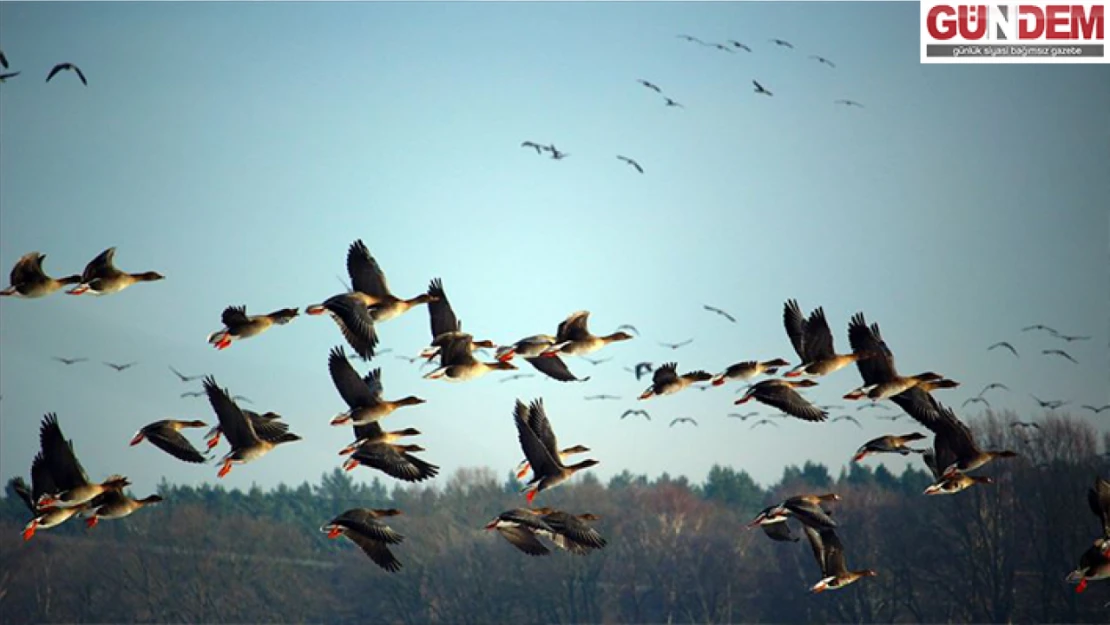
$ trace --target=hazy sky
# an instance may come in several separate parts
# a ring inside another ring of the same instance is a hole
[[[327,424],[345,406],[327,376],[327,352],[344,341],[330,319],[307,316],[219,353],[204,342],[226,305],[245,304],[251,314],[316,303],[339,291],[347,245],[361,237],[384,268],[397,295],[414,297],[440,276],[466,330],[501,343],[548,331],[571,312],[587,308],[596,334],[634,323],[643,335],[592,355],[614,359],[597,367],[575,357],[569,365],[590,382],[563,384],[538,377],[501,384],[498,373],[462,385],[421,379],[422,371],[395,356],[415,354],[431,340],[426,308],[381,325],[385,397],[415,394],[429,401],[388,418],[386,428],[418,427],[425,458],[449,473],[460,466],[487,465],[506,473],[522,457],[511,415],[514,399],[543,397],[561,444],[588,444],[602,480],[621,470],[702,478],[714,462],[743,468],[764,484],[778,478],[784,465],[815,458],[839,471],[860,443],[876,435],[924,430],[912,422],[874,420],[897,409],[855,411],[864,425],[778,420],[778,429],[728,419],[737,385],[636,402],[645,385],[623,369],[641,360],[715,372],[738,360],[782,358],[797,362],[781,323],[783,301],[796,297],[806,312],[823,304],[840,351],[848,351],[846,323],[857,310],[879,323],[903,373],[935,370],[965,384],[936,396],[955,407],[993,380],[1011,387],[988,396],[996,406],[1037,413],[1031,396],[1098,405],[1110,401],[1108,352],[1110,72],[1106,66],[920,65],[917,3],[5,3],[0,4],[0,46],[19,75],[0,86],[0,261],[5,275],[19,255],[37,249],[54,276],[74,272],[110,245],[122,270],[163,272],[168,279],[108,297],[5,298],[0,306],[0,476],[27,475],[43,413],[54,411],[93,479],[125,472],[144,493],[164,475],[178,484],[215,481],[216,466],[185,465],[149,445],[127,446],[139,426],[166,417],[216,419],[204,399],[178,397],[189,389],[167,369],[214,374],[219,383],[284,416],[303,439],[222,479],[231,488],[312,480],[339,465],[352,431]],[[854,366],[823,379],[807,396],[831,404],[861,382]],[[682,32],[710,41],[741,40],[754,51],[729,53],[676,39]],[[1067,344],[1020,328],[1038,322],[1093,339]],[[571,157],[558,162],[518,146],[522,141],[553,142]],[[78,63],[90,82],[86,89],[71,72],[43,81],[53,63]],[[638,80],[649,79],[687,108],[669,108]],[[629,407],[647,408],[654,420],[617,419]],[[739,320],[735,325],[702,309],[703,303],[725,308]],[[89,357],[91,361],[66,368],[51,356]],[[614,158],[619,153],[639,160],[644,176]],[[1022,358],[986,346],[1011,340]],[[679,416],[697,417],[700,427],[666,425]],[[1039,352],[1065,348],[1080,365]],[[140,362],[119,374],[99,362]],[[657,345],[690,338],[695,342],[674,352]],[[753,78],[775,93],[769,98],[752,93]],[[621,401],[583,401],[597,393],[618,394]],[[834,105],[840,97],[861,101],[865,109]],[[834,60],[835,70],[806,57],[812,53]],[[771,36],[790,40],[794,50],[768,44]],[[359,468],[358,479],[392,478]]]

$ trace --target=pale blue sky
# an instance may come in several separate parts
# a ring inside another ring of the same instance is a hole
[[[856,412],[866,427],[783,420],[775,430],[728,419],[736,386],[635,402],[645,386],[622,369],[642,359],[715,372],[738,360],[781,357],[796,362],[780,320],[784,299],[796,297],[806,312],[822,304],[844,352],[848,319],[858,310],[880,324],[905,373],[936,370],[965,384],[937,396],[955,406],[993,380],[1014,389],[991,396],[997,406],[1034,412],[1029,394],[1095,404],[1109,402],[1107,287],[1110,70],[1093,66],[921,66],[916,3],[5,3],[0,4],[0,45],[19,76],[0,86],[0,259],[4,276],[23,252],[43,251],[48,273],[78,272],[94,255],[114,244],[121,269],[161,271],[168,279],[101,299],[64,296],[0,304],[0,476],[26,475],[43,413],[54,410],[93,478],[126,472],[143,492],[164,476],[181,484],[215,480],[216,466],[186,465],[147,445],[127,447],[134,430],[158,418],[215,418],[204,400],[177,397],[200,384],[182,384],[167,369],[215,374],[219,383],[284,416],[304,439],[230,473],[228,487],[312,480],[337,466],[351,430],[327,424],[344,407],[326,372],[327,353],[343,341],[331,320],[307,317],[218,353],[203,342],[228,304],[245,304],[252,313],[315,303],[338,291],[348,244],[365,240],[399,295],[414,296],[438,275],[467,330],[502,343],[554,328],[568,313],[586,308],[599,335],[633,322],[644,336],[593,355],[615,359],[599,366],[572,358],[571,368],[591,382],[565,385],[538,377],[501,384],[497,375],[459,385],[422,380],[420,370],[390,354],[380,357],[387,398],[418,394],[429,403],[397,412],[386,426],[420,428],[424,457],[445,469],[484,464],[506,472],[522,457],[510,415],[514,399],[543,396],[561,443],[590,445],[602,479],[622,470],[703,478],[714,462],[745,469],[764,484],[780,475],[784,464],[814,459],[838,469],[868,437],[920,428],[873,419],[896,409]],[[426,309],[420,309],[381,326],[382,347],[414,355],[430,340]],[[1081,365],[1039,355],[1058,341],[1018,330],[1038,321],[1093,340],[1062,345]],[[819,403],[835,403],[860,381],[854,367],[829,377],[807,394]],[[712,41],[739,39],[755,51],[729,54],[676,39],[681,32]],[[572,156],[557,162],[517,146],[524,140],[554,143]],[[89,78],[87,89],[70,73],[43,83],[50,66],[76,62]],[[637,78],[652,80],[687,108],[667,108]],[[627,406],[650,409],[654,421],[617,420]],[[727,309],[741,321],[735,326],[701,309],[704,302]],[[102,360],[141,362],[121,375],[97,363]],[[87,356],[94,361],[65,368],[51,356]],[[696,416],[700,428],[667,428],[677,416]],[[635,157],[648,172],[641,177],[614,157]],[[1023,357],[984,348],[1010,339]],[[597,392],[622,395],[622,402],[583,401]],[[775,93],[773,99],[752,94],[753,77]],[[833,105],[839,97],[862,101],[863,110]],[[656,343],[696,340],[674,353]],[[793,51],[768,44],[771,36],[794,42]],[[807,58],[810,53],[829,57],[835,70]],[[382,475],[360,468],[359,480]]]

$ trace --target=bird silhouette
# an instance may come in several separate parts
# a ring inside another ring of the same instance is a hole
[[[867,403],[861,405],[857,407],[857,411],[864,410],[870,408],[877,408],[881,405],[877,402],[873,402]]]
[[[525,147],[534,149],[538,155],[543,155],[544,147],[534,142],[530,141],[525,141],[521,143],[520,147]]]
[[[1064,340],[1068,342],[1088,340],[1092,337],[1089,336],[1072,336],[1060,334],[1057,334],[1057,338]]]
[[[854,422],[861,430],[863,426],[860,423],[854,416],[848,415],[844,415],[835,417],[829,422],[835,422],[843,420]]]
[[[849,99],[838,99],[833,103],[840,104],[849,107],[865,108],[863,105],[857,101]]]
[[[1110,404],[1099,407],[1089,405],[1085,405],[1081,406],[1081,408],[1089,410],[1096,414],[1100,414],[1103,410],[1110,410]]]
[[[108,362],[103,362],[103,364],[107,366],[112,368],[118,372],[121,372],[138,364],[137,362],[133,362],[124,364],[119,364]]]
[[[637,82],[645,87],[654,91],[661,94],[663,93],[661,89],[656,85],[646,80],[642,79],[638,79]]]
[[[810,55],[809,58],[816,60],[820,63],[827,65],[832,68],[836,68],[836,65],[828,59],[824,57],[817,55]]]
[[[744,414],[736,413],[730,413],[726,416],[729,418],[737,418],[743,421],[753,417],[758,416],[758,412],[749,412]]]
[[[630,324],[624,324],[617,327],[615,331],[629,331],[633,333],[639,337],[640,334],[636,327]]]
[[[180,397],[184,398],[191,397],[202,397],[208,394],[204,391],[190,391],[182,393]]]
[[[620,417],[622,420],[629,416],[635,416],[639,415],[645,418],[650,421],[651,419],[650,414],[646,410],[638,409],[628,409],[623,412]]]
[[[599,359],[593,359],[582,355],[582,359],[591,364],[595,366],[600,365],[613,359],[610,357]]]
[[[9,69],[9,63],[6,57],[2,51],[0,51],[0,66],[4,69]]]
[[[1029,395],[1038,403],[1040,407],[1050,410],[1054,410],[1063,406],[1069,403],[1068,401],[1054,400],[1043,400],[1032,394]]]
[[[78,77],[85,86],[88,84],[85,76],[81,70],[76,65],[66,62],[55,64],[55,66],[51,69],[45,81],[48,82],[58,73],[65,70],[72,71],[76,73]]]
[[[1001,341],[994,344],[987,348],[988,352],[997,348],[1002,348],[1007,349],[1012,352],[1015,357],[1020,357],[1017,351],[1010,343],[1005,341]]]
[[[752,80],[754,87],[754,93],[761,94],[769,96],[773,96],[773,93],[765,88],[756,80]]]
[[[1022,332],[1034,331],[1035,330],[1045,331],[1049,333],[1054,336],[1059,337],[1060,335],[1058,331],[1052,328],[1042,324],[1038,324],[1034,325],[1028,326],[1022,329]]]
[[[984,398],[980,396],[976,396],[970,398],[966,400],[962,403],[961,407],[965,407],[969,404],[974,403],[981,403],[987,406],[989,410],[991,407],[990,403]]]
[[[727,319],[732,323],[736,323],[736,319],[731,315],[722,309],[718,308],[708,305],[703,305],[703,309],[708,311],[713,312]]]
[[[1040,429],[1040,425],[1036,423],[1032,422],[1014,421],[1016,422],[1011,423],[1011,427],[1017,428],[1018,427],[1025,429]]]
[[[585,396],[584,399],[589,401],[592,400],[619,400],[621,397],[609,394],[598,394],[596,395]]]
[[[78,363],[87,361],[89,359],[83,357],[75,358],[53,357],[53,359],[66,365],[72,365]]]
[[[675,107],[684,108],[684,105],[669,97],[665,97],[665,106],[670,107]]]
[[[682,417],[680,418],[676,418],[671,421],[669,427],[674,427],[676,424],[684,422],[692,423],[695,426],[699,425],[695,419],[687,417]]]
[[[645,375],[653,371],[653,364],[649,362],[641,362],[636,364],[633,371],[635,375],[637,380],[639,380]]]
[[[21,71],[17,71],[13,72],[0,74],[0,83],[4,82],[11,78],[13,78],[21,74]]]
[[[677,343],[658,342],[660,346],[669,348],[673,350],[676,350],[693,342],[693,338]]]
[[[882,415],[875,417],[881,420],[896,421],[906,416],[907,415],[901,414],[895,415]]]
[[[794,47],[790,42],[780,39],[775,38],[768,40],[778,46],[789,48],[793,50]]]
[[[643,169],[635,160],[625,156],[617,155],[616,158],[625,162],[630,165],[634,168],[641,174],[645,173]]]
[[[768,419],[762,419],[756,422],[748,429],[753,430],[762,425],[772,425],[776,427],[779,427],[777,423]]]
[[[1063,350],[1055,349],[1049,350],[1042,350],[1042,354],[1047,355],[1057,355],[1062,357],[1076,364],[1080,364],[1075,359]]]
[[[183,374],[177,370],[172,366],[168,367],[181,381],[187,383],[196,380],[203,379],[205,376],[205,374],[189,376]]]
[[[728,40],[728,43],[731,43],[734,47],[745,51],[750,53],[752,51],[750,47],[738,41],[732,40]]]
[[[1010,391],[1008,387],[1003,384],[999,383],[991,383],[986,385],[983,389],[979,394],[980,397],[984,395],[987,392],[993,389],[1000,389]]]

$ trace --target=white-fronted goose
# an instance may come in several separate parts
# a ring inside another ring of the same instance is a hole
[[[403,567],[390,550],[388,545],[396,545],[405,540],[403,536],[379,520],[384,517],[401,515],[401,511],[396,509],[377,509],[355,508],[343,512],[321,528],[330,540],[343,536],[355,543],[376,565],[389,572],[397,572]]]
[[[560,354],[573,355],[588,355],[613,342],[628,340],[634,338],[629,334],[621,330],[605,336],[595,336],[589,332],[588,323],[589,311],[578,311],[568,316],[557,328],[556,343],[548,348],[543,352],[543,356],[552,356]]]
[[[1015,452],[1007,450],[992,451],[984,451],[976,443],[970,430],[954,413],[951,409],[938,403],[933,407],[924,402],[917,404],[907,404],[904,408],[908,414],[935,434],[934,449],[934,458],[942,476],[951,477],[958,473],[965,473],[973,471],[998,458],[1012,458],[1018,456]]]
[[[853,462],[859,462],[869,455],[883,453],[897,453],[904,456],[913,453],[924,453],[928,450],[907,447],[908,443],[926,438],[925,434],[915,433],[903,435],[887,435],[870,440],[860,447],[853,458]]]
[[[261,439],[255,431],[251,421],[234,402],[226,390],[218,387],[213,377],[209,376],[204,379],[203,384],[210,403],[220,422],[221,433],[226,437],[231,449],[221,460],[222,466],[216,476],[223,478],[229,473],[233,464],[244,464],[262,457],[279,445],[301,440],[301,437],[287,431],[272,440]]]
[[[808,421],[818,422],[827,420],[828,413],[812,404],[793,389],[816,386],[817,382],[808,379],[797,381],[778,379],[769,379],[756,383],[749,388],[743,397],[735,400],[734,404],[738,405],[754,399],[762,403],[776,408],[792,416]]]
[[[203,463],[207,458],[190,443],[181,433],[182,428],[196,428],[208,426],[205,422],[198,420],[181,420],[167,419],[150,423],[139,430],[130,441],[131,446],[139,445],[144,439],[150,441],[154,446],[175,457],[186,462],[197,463]]]
[[[111,247],[103,252],[87,264],[83,272],[78,285],[66,293],[73,295],[78,295],[89,293],[99,296],[116,293],[140,282],[162,281],[165,277],[158,272],[152,271],[132,274],[124,272],[115,267],[114,262],[115,247]]]
[[[38,529],[48,529],[59,525],[85,509],[85,504],[69,507],[40,506],[37,502],[60,490],[54,481],[41,452],[34,457],[31,468],[31,484],[30,489],[21,477],[12,478],[9,483],[13,490],[27,506],[34,517],[25,525],[22,533],[23,541],[30,540]]]
[[[550,551],[537,537],[538,532],[542,531],[554,537],[555,531],[541,518],[539,509],[516,508],[502,512],[485,526],[486,531],[495,530],[511,545],[528,555],[535,556],[542,556],[549,555]]]
[[[211,333],[207,338],[207,342],[213,345],[218,351],[229,347],[233,340],[240,340],[252,337],[262,333],[274,325],[285,325],[298,316],[298,308],[286,308],[262,315],[247,316],[245,306],[229,306],[221,313],[221,321],[225,327],[218,331]]]
[[[382,397],[381,368],[370,370],[365,377],[361,379],[350,363],[341,347],[334,347],[329,354],[328,367],[334,386],[348,406],[348,410],[331,419],[331,425],[363,425],[375,422],[394,412],[399,407],[423,404],[425,400],[415,396],[408,396],[398,400],[384,400]]]
[[[865,397],[875,401],[891,398],[915,387],[927,392],[939,388],[955,388],[961,385],[934,372],[927,372],[912,376],[900,376],[896,369],[892,352],[882,338],[878,324],[874,323],[868,326],[863,313],[857,313],[851,318],[848,331],[849,341],[854,353],[860,358],[855,362],[865,385],[845,395],[845,399],[855,400]]]
[[[806,525],[803,528],[811,545],[816,560],[821,570],[823,578],[811,588],[811,592],[818,593],[828,590],[840,590],[864,577],[873,577],[877,575],[876,571],[869,569],[854,571],[848,571],[843,546],[834,529],[828,528],[818,530]]]
[[[438,474],[440,468],[411,454],[426,451],[422,446],[410,444],[398,444],[383,442],[363,443],[342,463],[345,470],[350,471],[360,465],[368,466],[379,470],[397,479],[409,482],[419,482],[433,478]],[[370,426],[377,426],[376,422]]]
[[[288,431],[288,425],[281,421],[281,415],[273,412],[267,412],[262,414],[246,409],[240,409],[249,420],[256,434],[261,439],[274,442]],[[207,449],[210,450],[218,445],[221,437],[222,429],[218,423],[206,433],[204,437],[207,441]],[[206,392],[202,390],[201,395],[207,396]]]
[[[432,344],[421,353],[421,357],[431,360],[440,352],[441,344],[438,340],[441,336],[462,330],[462,325],[456,316],[445,292],[441,279],[435,278],[430,281],[427,293],[429,299],[428,306],[432,338]],[[496,348],[495,344],[489,340],[471,341],[471,351],[480,348]]]
[[[422,293],[410,299],[402,299],[395,296],[390,290],[384,273],[375,259],[369,252],[362,240],[356,240],[348,249],[347,265],[353,290],[366,296],[365,300],[370,309],[370,315],[375,322],[384,322],[395,318],[417,306],[431,301],[432,296],[427,293]]]
[[[796,300],[791,299],[785,303],[783,316],[786,332],[801,361],[799,365],[784,374],[785,378],[803,375],[822,376],[830,374],[866,356],[862,354],[837,354],[834,347],[834,340],[822,307],[815,309],[806,320]]]
[[[514,418],[520,443],[533,472],[533,476],[523,490],[530,505],[537,493],[554,487],[566,481],[577,472],[599,464],[598,460],[588,459],[567,467],[560,460],[556,435],[553,431],[545,411],[542,399],[535,399],[529,407],[517,399],[514,412]]]
[[[838,494],[832,493],[818,495],[809,494],[793,496],[775,505],[770,506],[762,510],[753,521],[749,523],[748,527],[784,522],[792,516],[805,525],[820,528],[834,528],[838,525],[831,517],[829,512],[822,507],[822,503],[841,500]]]
[[[40,298],[51,294],[67,285],[80,283],[82,276],[72,275],[56,279],[49,276],[44,272],[42,265],[45,255],[37,252],[29,252],[18,259],[10,272],[10,286],[0,291],[0,296],[13,296],[29,299]]]
[[[526,337],[518,341],[512,345],[499,348],[495,354],[499,362],[508,362],[518,355],[540,372],[549,377],[558,381],[565,382],[579,381],[584,382],[589,380],[590,376],[579,378],[571,372],[565,362],[555,353],[545,353],[550,348],[556,344],[556,337],[549,335],[542,334]]]
[[[561,450],[558,455],[560,462],[565,462],[569,456],[592,451],[584,445],[575,445]],[[531,469],[531,465],[527,459],[523,459],[518,465],[516,469],[516,476],[518,480],[523,480]]]
[[[497,361],[493,362],[484,362],[476,360],[471,352],[472,336],[463,332],[453,332],[445,334],[440,337],[443,342],[440,348],[440,367],[424,375],[424,379],[438,379],[443,378],[447,380],[461,382],[475,379],[495,370],[517,370],[517,367],[510,362]]]
[[[712,385],[717,386],[723,385],[727,380],[746,381],[760,374],[773,375],[777,374],[779,368],[790,365],[787,361],[782,359],[775,359],[767,361],[743,361],[729,366],[724,372],[713,377],[711,381]]]
[[[162,502],[163,498],[155,493],[139,500],[126,495],[120,491],[109,491],[99,496],[90,502],[88,506],[86,524],[88,528],[96,527],[100,519],[113,520],[125,517],[144,507]]]
[[[127,478],[119,475],[113,475],[103,482],[98,484],[92,483],[75,454],[71,441],[65,439],[55,413],[48,413],[44,418],[40,427],[40,442],[42,458],[53,482],[56,492],[42,494],[37,501],[37,508],[78,506],[109,490],[121,490],[131,484]]]
[[[654,371],[652,384],[639,397],[640,401],[655,396],[662,396],[676,393],[698,382],[705,382],[711,380],[713,376],[702,370],[697,370],[678,375],[676,362],[670,362],[662,365]]]

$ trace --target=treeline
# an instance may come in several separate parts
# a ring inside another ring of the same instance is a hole
[[[980,470],[996,481],[947,498],[921,495],[931,476],[914,466],[896,476],[872,459],[833,476],[820,464],[787,467],[779,483],[764,490],[744,471],[715,465],[701,485],[663,475],[653,480],[624,472],[603,484],[590,474],[542,495],[542,503],[575,513],[592,512],[603,518],[595,525],[609,541],[609,547],[581,558],[558,550],[547,557],[528,557],[482,527],[500,511],[524,504],[516,481],[485,468],[461,470],[428,486],[395,486],[395,480],[356,483],[342,470],[323,475],[319,484],[243,492],[160,484],[165,503],[89,530],[78,520],[39,533],[27,544],[19,537],[29,513],[10,490],[0,505],[0,621],[11,624],[53,622],[314,623],[725,623],[736,622],[1101,623],[1107,621],[1110,582],[1095,582],[1080,596],[1063,579],[1098,532],[1096,520],[1086,505],[1086,492],[1096,474],[1110,475],[1110,435],[1100,439],[1090,423],[1064,415],[1045,415],[1036,430],[1010,427],[1014,415],[987,414],[973,425],[984,446],[1018,450],[1021,459],[996,462]],[[744,528],[761,508],[792,493],[836,491],[843,500],[832,505],[851,568],[874,568],[880,574],[840,591],[811,596],[806,589],[821,577],[807,542],[774,543],[759,531]],[[400,508],[404,513],[388,522],[407,539],[393,550],[405,567],[397,574],[384,573],[348,541],[328,541],[318,528],[339,512],[355,506]]]

